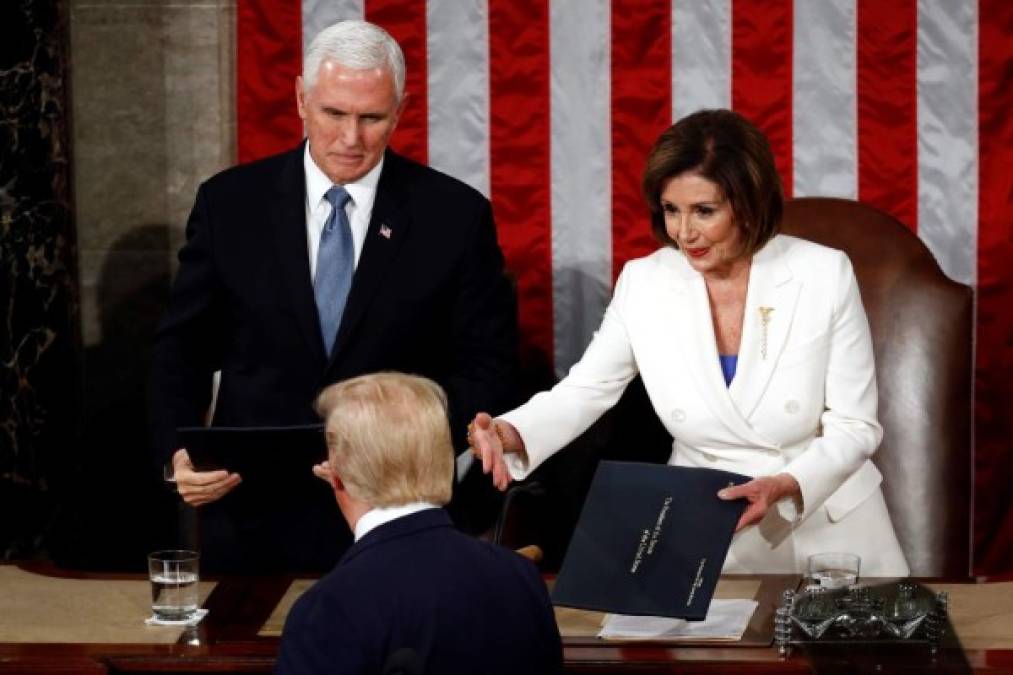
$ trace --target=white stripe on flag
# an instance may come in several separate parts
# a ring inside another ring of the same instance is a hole
[[[806,0],[794,0],[794,24],[805,29],[794,31],[793,54],[793,196],[834,196],[855,199],[857,194],[856,10],[853,0],[837,0],[833,2],[810,2]]]
[[[315,36],[325,28],[338,21],[364,18],[364,0],[302,0],[302,19],[303,53]]]
[[[701,108],[731,108],[731,0],[672,0],[672,116],[675,121]]]
[[[490,193],[489,116],[488,4],[486,0],[430,0],[427,4],[428,154],[430,165],[467,183],[488,197]]]
[[[977,125],[977,10],[974,2],[955,2],[941,3],[936,0],[918,0],[917,66],[918,190],[918,233],[950,277],[965,284],[974,284],[976,276],[978,199]]]
[[[608,0],[556,0],[550,4],[550,33],[551,179],[554,334],[555,369],[562,376],[583,352],[599,324],[610,295],[611,280],[610,67],[610,8]]]

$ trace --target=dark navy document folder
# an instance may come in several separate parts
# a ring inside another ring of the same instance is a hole
[[[223,469],[242,475],[244,492],[251,492],[261,488],[276,490],[280,485],[315,484],[326,487],[325,483],[311,474],[313,465],[328,459],[323,424],[299,426],[273,427],[191,427],[178,429],[178,437],[182,446],[186,448],[195,468],[200,471]]]
[[[552,593],[553,604],[625,614],[662,616],[692,620],[704,620],[738,520],[746,505],[745,500],[723,501],[715,495],[721,488],[750,481],[749,476],[710,469],[608,461],[600,462]]]

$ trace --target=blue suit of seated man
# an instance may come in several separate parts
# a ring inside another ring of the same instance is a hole
[[[334,384],[322,393],[316,406],[326,421],[329,461],[317,468],[318,475],[330,481],[340,510],[355,535],[355,542],[332,571],[301,596],[290,612],[285,624],[276,673],[560,673],[562,668],[561,643],[546,588],[534,566],[519,555],[459,533],[441,507],[449,500],[453,473],[444,392],[428,379],[394,373],[378,373]]]

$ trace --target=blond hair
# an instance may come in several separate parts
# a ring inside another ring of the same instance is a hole
[[[317,398],[316,409],[324,420],[331,469],[341,480],[350,496],[373,507],[390,507],[420,501],[443,505],[450,501],[454,469],[451,436],[447,416],[447,397],[437,384],[423,377],[393,372],[383,372],[356,377],[327,387]]]

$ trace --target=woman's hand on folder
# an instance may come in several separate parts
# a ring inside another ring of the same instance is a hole
[[[473,454],[482,461],[482,469],[485,474],[492,473],[493,484],[501,491],[505,491],[512,479],[503,457],[506,452],[524,452],[524,443],[516,429],[508,422],[498,419],[494,420],[486,413],[480,412],[468,426],[468,440]]]
[[[226,470],[204,471],[195,471],[186,449],[179,449],[174,454],[172,460],[177,491],[187,504],[196,507],[216,501],[236,487],[242,480],[239,474],[230,472]]]
[[[768,510],[781,499],[788,498],[801,498],[801,491],[798,483],[792,475],[787,473],[780,473],[773,476],[762,476],[745,483],[720,490],[717,494],[719,498],[724,500],[745,499],[749,502],[747,508],[743,511],[735,530],[737,532],[750,525],[760,522],[765,516]]]

